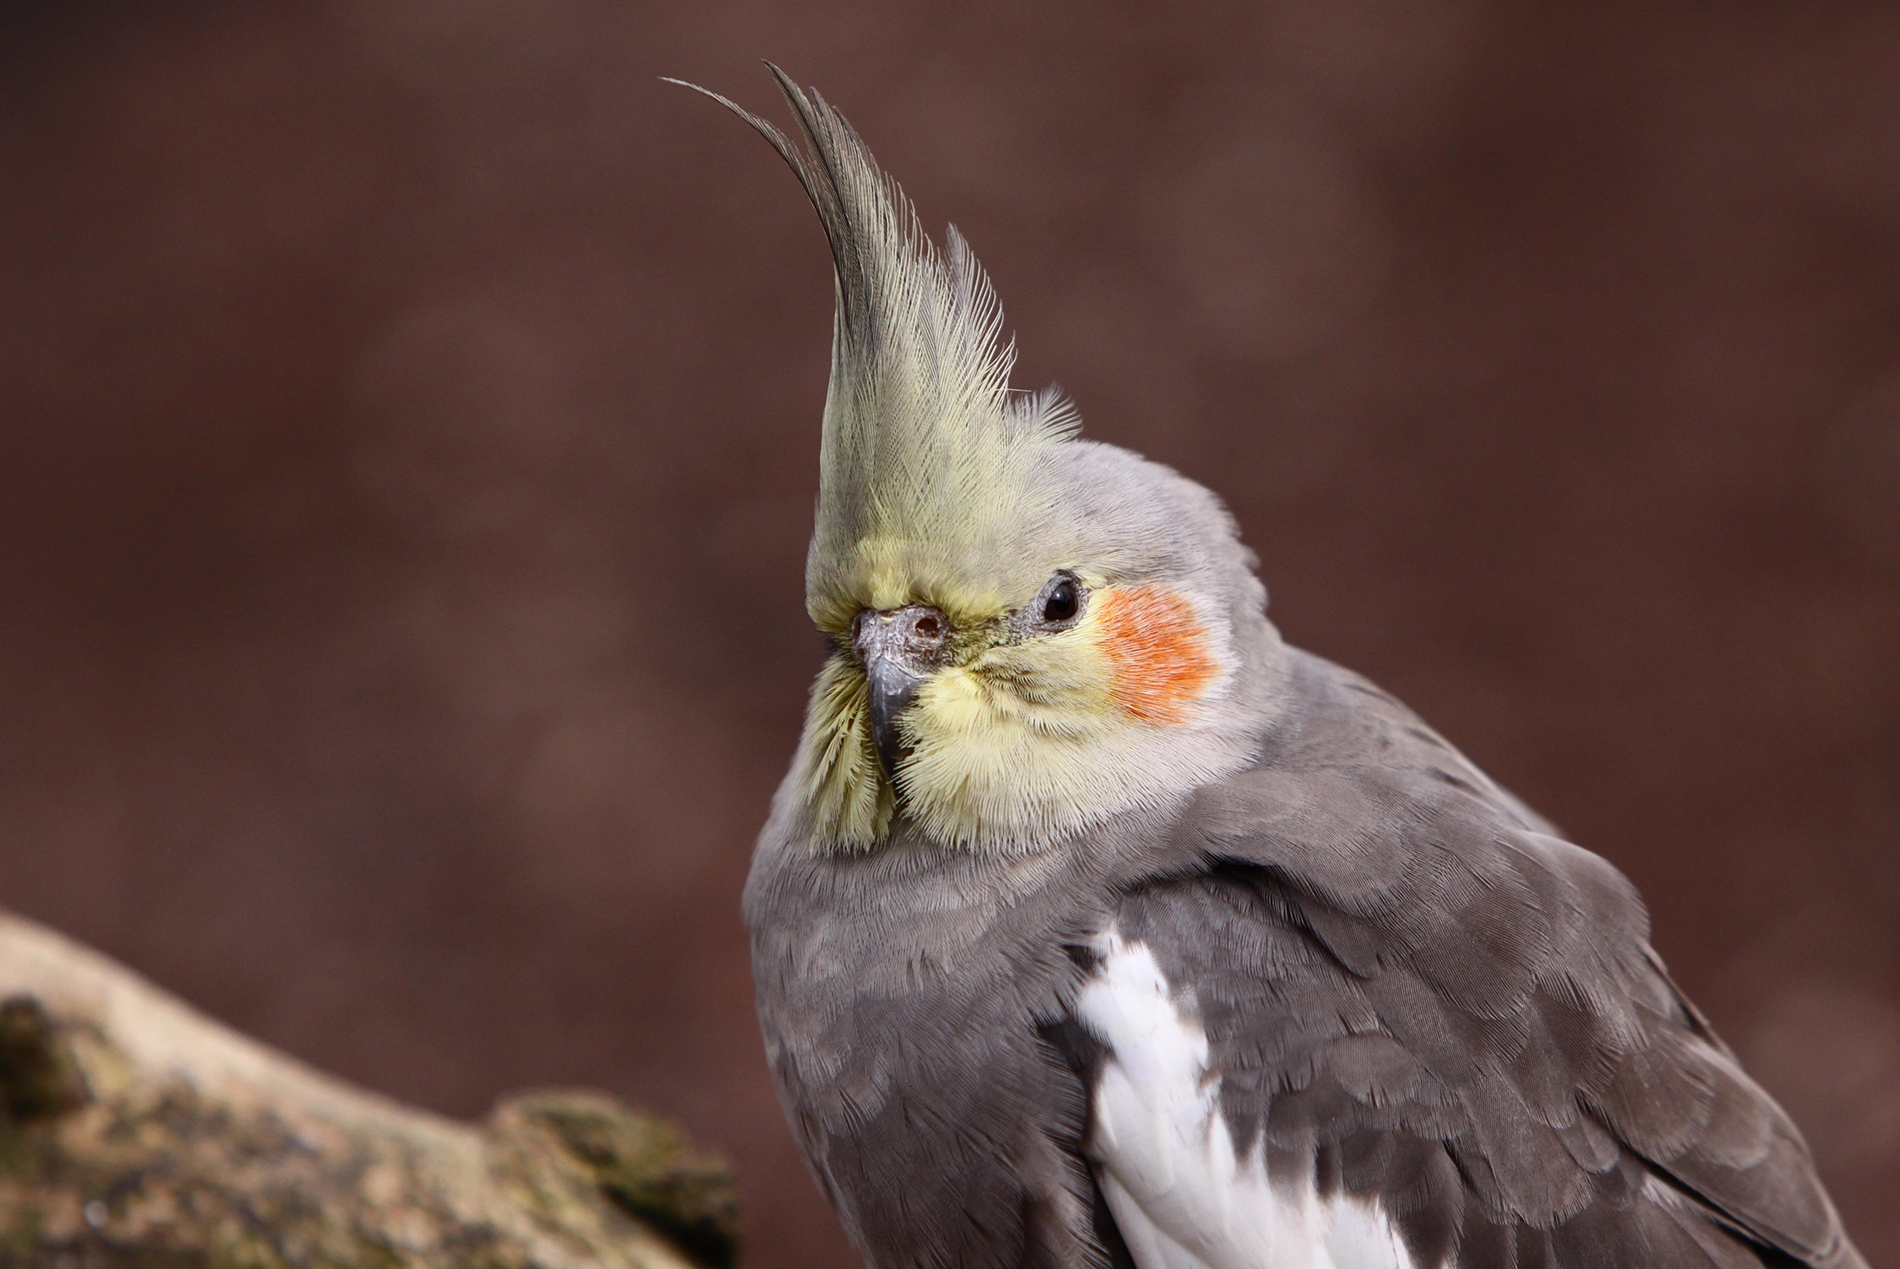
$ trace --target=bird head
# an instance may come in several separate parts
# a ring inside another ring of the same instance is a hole
[[[937,842],[976,848],[1035,847],[1137,806],[1159,804],[1243,766],[1255,752],[1271,699],[1280,643],[1264,617],[1265,596],[1226,509],[1202,486],[1124,449],[1080,439],[1076,412],[1058,392],[1021,393],[1008,386],[1013,354],[991,284],[954,227],[940,250],[925,235],[911,205],[839,112],[774,69],[804,144],[715,93],[773,144],[803,184],[829,238],[837,282],[831,374],[823,415],[816,525],[807,560],[807,610],[836,647],[813,687],[799,755],[781,794],[814,839],[847,850],[873,847],[901,819]]]

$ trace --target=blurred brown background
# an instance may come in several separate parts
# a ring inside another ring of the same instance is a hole
[[[1870,1260],[1900,1258],[1900,36],[1893,3],[1506,4],[1505,0],[1273,0],[1220,6],[644,5],[606,0],[14,4],[0,24],[0,902],[89,940],[243,1029],[371,1087],[463,1116],[528,1083],[591,1083],[670,1111],[739,1161],[760,1269],[842,1263],[845,1250],[781,1127],[755,1039],[737,899],[753,834],[791,748],[819,648],[800,603],[832,297],[821,233],[777,159],[732,118],[656,76],[693,77],[782,118],[758,59],[770,55],[844,107],[937,227],[954,218],[993,272],[1025,351],[1019,384],[1064,383],[1096,436],[1136,447],[1216,486],[1249,533],[1288,637],[1375,676],[1643,887],[1677,975],[1803,1124]]]

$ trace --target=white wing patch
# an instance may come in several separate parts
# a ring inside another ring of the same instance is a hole
[[[1278,1177],[1269,1185],[1262,1150],[1239,1157],[1217,1104],[1218,1078],[1208,1073],[1208,1039],[1198,1023],[1183,1016],[1150,949],[1110,933],[1099,973],[1086,984],[1076,1001],[1078,1018],[1108,1049],[1093,1098],[1089,1156],[1116,1222],[1139,1269],[1415,1269],[1397,1230],[1376,1204],[1343,1196],[1320,1198],[1313,1177]]]

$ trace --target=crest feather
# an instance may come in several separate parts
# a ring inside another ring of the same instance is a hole
[[[1013,394],[1008,386],[1014,345],[1002,339],[1002,314],[994,290],[963,237],[951,226],[941,253],[928,238],[911,203],[843,116],[815,91],[798,88],[778,67],[767,64],[792,110],[804,145],[796,145],[775,126],[716,93],[698,88],[740,116],[773,145],[797,176],[823,224],[834,262],[837,300],[831,374],[824,414],[816,527],[807,565],[808,608],[822,627],[842,632],[858,609],[927,600],[954,612],[996,606],[1018,580],[1003,574],[1009,543],[1052,512],[1050,491],[1035,476],[1039,451],[1074,436],[1078,420],[1059,393]]]

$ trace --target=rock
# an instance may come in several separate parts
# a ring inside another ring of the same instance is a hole
[[[39,925],[0,913],[0,1265],[60,1269],[283,1269],[325,1266],[462,1269],[724,1269],[736,1262],[738,1222],[731,1179],[718,1159],[693,1149],[674,1127],[596,1093],[538,1092],[505,1100],[482,1127],[442,1118],[348,1086],[207,1019],[129,971]]]

